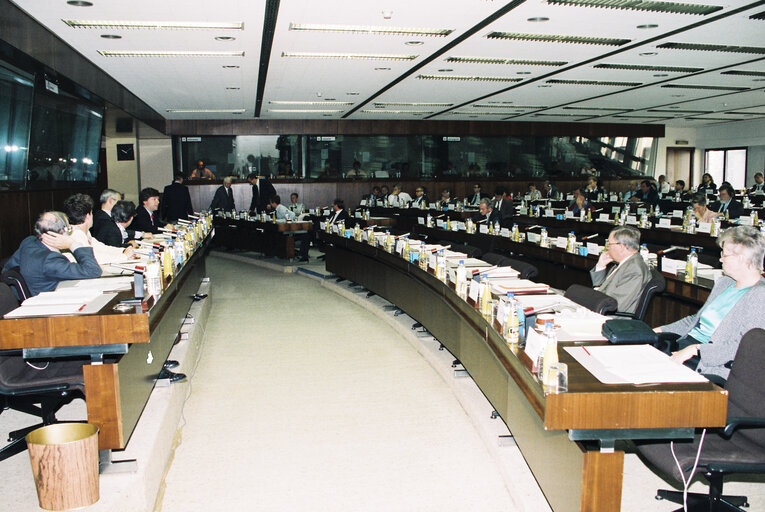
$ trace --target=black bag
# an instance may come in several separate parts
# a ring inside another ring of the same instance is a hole
[[[658,339],[658,335],[644,322],[640,320],[615,318],[605,321],[602,327],[602,335],[613,344],[655,344]]]

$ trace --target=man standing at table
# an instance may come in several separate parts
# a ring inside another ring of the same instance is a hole
[[[501,186],[496,186],[494,193],[494,200],[493,209],[497,212],[500,222],[501,227],[508,228],[511,226],[514,213],[514,208],[511,201],[506,196],[506,189]]]
[[[184,178],[182,174],[175,174],[173,183],[164,188],[162,199],[161,217],[167,220],[168,223],[174,223],[179,219],[187,220],[189,215],[194,213],[189,191],[187,186],[183,185]]]
[[[252,186],[252,198],[250,208],[250,212],[261,212],[265,211],[268,205],[269,198],[274,195],[276,195],[276,191],[272,184],[271,184],[265,179],[260,178],[256,173],[251,173],[247,179]]]
[[[651,278],[651,273],[639,252],[640,244],[640,230],[630,226],[620,226],[613,229],[608,236],[606,248],[601,254],[595,267],[590,271],[591,279],[595,289],[615,299],[618,305],[618,312],[627,313],[634,313],[638,306],[638,299],[644,287]],[[617,264],[609,271],[607,267],[613,263]]]
[[[235,210],[235,202],[233,196],[232,185],[232,181],[231,177],[225,177],[223,180],[223,185],[216,190],[214,197],[210,205],[210,209],[213,211],[220,210],[227,211],[231,211]]]
[[[66,215],[61,212],[49,211],[40,215],[34,227],[35,235],[25,238],[3,268],[4,271],[15,267],[19,268],[32,296],[42,292],[55,290],[60,281],[67,280],[87,279],[101,277],[102,270],[93,254],[93,248],[84,243],[77,241],[67,233],[70,228]],[[70,250],[76,259],[76,263],[71,262],[59,251]]]

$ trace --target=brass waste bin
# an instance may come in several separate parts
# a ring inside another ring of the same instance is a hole
[[[98,426],[84,423],[58,423],[39,428],[29,433],[26,437],[27,444],[40,507],[47,510],[64,510],[88,506],[99,500],[99,481]]]

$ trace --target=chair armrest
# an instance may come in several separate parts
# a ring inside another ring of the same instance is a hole
[[[610,316],[619,317],[623,317],[628,318],[637,319],[635,315],[630,313],[622,312],[614,312],[616,313],[611,313]]]
[[[765,418],[753,417],[734,417],[728,419],[728,423],[722,432],[725,437],[730,437],[738,428],[765,428]]]

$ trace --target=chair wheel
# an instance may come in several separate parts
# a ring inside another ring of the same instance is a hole
[[[659,501],[663,501],[664,498],[662,496],[658,495],[656,495],[655,498],[655,500]]]
[[[741,507],[748,508],[749,508],[750,504],[748,502],[744,502],[741,506]]]

